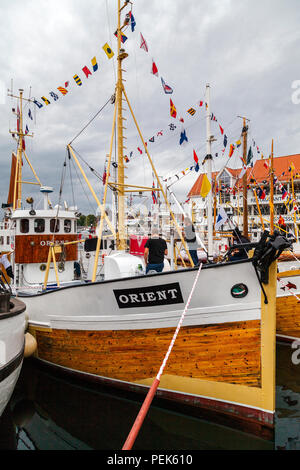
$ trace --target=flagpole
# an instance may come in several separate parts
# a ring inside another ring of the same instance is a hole
[[[246,171],[244,175],[243,176],[243,235],[248,238],[248,206],[247,195],[248,197],[247,188],[247,168]],[[247,119],[243,118],[243,127],[242,131],[243,139],[243,153],[244,163],[247,164],[247,136],[248,126],[246,126],[246,120]]]
[[[205,159],[205,168],[208,179],[212,189],[212,165],[211,144],[213,137],[211,134],[211,128],[210,123],[211,119],[210,110],[210,86],[208,83],[206,86],[206,102],[207,106],[206,113],[206,131],[207,135],[206,146],[207,153]],[[211,188],[207,196],[207,213],[208,235],[208,261],[213,261],[213,229],[212,206],[212,191]]]
[[[271,165],[270,172],[270,234],[273,234],[274,230],[274,173],[273,154],[273,140],[272,138],[271,151],[271,156],[270,161]]]

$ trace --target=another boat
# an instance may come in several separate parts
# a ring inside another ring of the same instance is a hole
[[[9,401],[20,373],[24,357],[25,339],[25,312],[26,306],[20,299],[11,298],[10,292],[6,289],[0,275],[0,365],[0,416],[1,416]]]

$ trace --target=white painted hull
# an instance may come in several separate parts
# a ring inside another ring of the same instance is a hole
[[[19,312],[11,316],[11,311],[6,317],[6,314],[0,314],[0,415],[2,414],[12,394],[20,372],[22,365],[24,349],[25,319],[25,306],[21,306]]]
[[[119,279],[65,288],[39,295],[24,297],[29,319],[29,325],[39,325],[56,329],[93,330],[123,330],[172,327],[176,326],[187,300],[196,275],[197,269],[187,269],[151,275]],[[184,325],[200,325],[260,319],[261,297],[261,291],[258,280],[251,262],[229,263],[223,265],[203,267],[186,315]],[[244,283],[248,289],[248,294],[243,298],[234,298],[231,294],[231,290],[234,284]],[[182,296],[179,302],[176,297],[178,293]],[[164,296],[168,298],[164,303]],[[117,301],[119,297],[119,306]]]

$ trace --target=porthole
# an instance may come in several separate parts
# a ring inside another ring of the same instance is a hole
[[[40,266],[40,270],[43,271],[47,270],[46,269],[46,264],[41,264]]]
[[[241,298],[245,297],[248,293],[248,288],[245,284],[241,283],[237,284],[235,284],[231,289],[231,295],[235,298]]]

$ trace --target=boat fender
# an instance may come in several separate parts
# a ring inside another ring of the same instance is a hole
[[[32,335],[28,332],[26,332],[25,337],[25,341],[24,356],[25,358],[29,357],[33,355],[37,348],[37,344],[36,340],[33,335]]]

